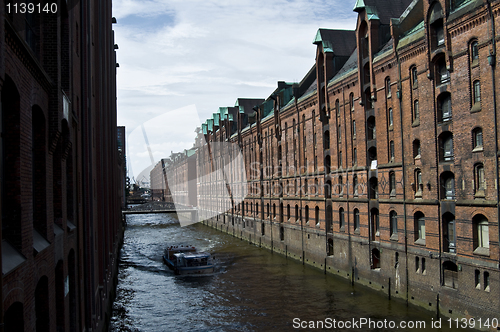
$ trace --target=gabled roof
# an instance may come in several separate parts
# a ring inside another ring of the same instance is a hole
[[[366,11],[367,16],[369,20],[379,20],[381,24],[390,24],[390,18],[399,18],[413,0],[357,0],[355,5],[352,11],[359,12]]]
[[[316,36],[313,43],[317,45],[321,43],[323,47],[324,52],[331,52],[338,56],[349,56],[356,47],[356,36],[354,30],[342,30],[322,29],[318,29]]]
[[[254,113],[253,108],[254,106],[258,106],[264,102],[264,99],[255,98],[238,98],[235,103],[235,107],[239,107],[241,113],[250,114]]]

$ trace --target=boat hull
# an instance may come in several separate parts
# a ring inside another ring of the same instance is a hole
[[[173,269],[175,274],[180,275],[205,275],[212,274],[214,271],[214,266],[212,265],[206,265],[208,266],[198,267],[174,267]]]

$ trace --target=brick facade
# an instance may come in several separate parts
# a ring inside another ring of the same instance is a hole
[[[81,1],[68,8],[65,1],[57,1],[57,13],[24,14],[9,12],[14,10],[13,1],[0,1],[0,74],[2,134],[1,151],[1,214],[2,234],[1,323],[5,331],[65,331],[104,330],[107,312],[112,298],[117,265],[117,255],[122,236],[121,207],[124,180],[123,163],[118,150],[116,120],[116,60],[112,28],[111,1]]]
[[[494,318],[500,308],[499,238],[498,137],[497,99],[499,79],[496,64],[500,1],[403,1],[365,0],[355,3],[358,20],[354,31],[319,29],[315,38],[316,64],[299,83],[278,82],[278,88],[265,100],[238,99],[234,107],[223,107],[203,124],[196,141],[199,215],[206,224],[330,272],[387,293],[392,296],[448,316]],[[236,154],[224,154],[214,147],[221,142],[233,143],[240,148],[245,166],[241,173],[220,171]],[[240,199],[234,193],[245,185],[248,193]]]

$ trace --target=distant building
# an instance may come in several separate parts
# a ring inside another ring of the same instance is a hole
[[[235,107],[223,107],[203,124],[195,143],[197,150],[198,207],[201,219],[215,210],[221,214],[207,221],[208,224],[330,272],[448,316],[483,318],[495,318],[500,308],[499,263],[499,125],[497,110],[500,81],[496,67],[500,1],[357,0],[354,7],[358,20],[354,31],[319,29],[315,38],[316,64],[299,83],[278,82],[278,88],[264,101],[237,101]],[[224,201],[221,189],[236,187],[241,179],[210,176],[227,161],[227,156],[210,150],[218,141],[240,145],[247,166],[244,170],[248,194],[242,203]]]
[[[116,118],[116,60],[112,22],[111,1],[92,1],[57,1],[57,13],[15,13],[14,1],[0,1],[0,55],[1,125],[1,206],[2,244],[1,248],[2,272],[0,288],[1,309],[0,325],[4,331],[104,331],[114,291],[117,269],[117,256],[123,233],[121,210],[123,195],[123,150],[119,152]]]
[[[122,198],[121,203],[122,209],[125,209],[126,205],[126,196],[127,196],[126,192],[129,185],[129,181],[127,172],[126,149],[126,131],[124,126],[117,126],[117,140],[119,156],[118,155],[119,161],[121,185]]]

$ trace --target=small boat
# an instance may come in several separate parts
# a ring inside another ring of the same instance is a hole
[[[175,246],[167,248],[163,258],[168,267],[173,270],[176,275],[205,275],[213,273],[214,269],[213,261],[210,253],[202,252],[196,252],[195,247],[185,246]]]
[[[175,265],[176,259],[175,254],[182,253],[192,253],[196,252],[196,248],[193,246],[186,245],[186,246],[182,245],[178,245],[176,246],[171,246],[166,249],[165,248],[165,253],[163,257],[163,259],[165,263],[169,268],[173,270]]]

